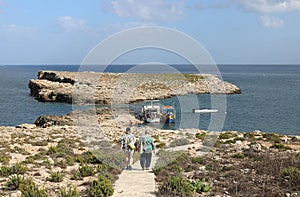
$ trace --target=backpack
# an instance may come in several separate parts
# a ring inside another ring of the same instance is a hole
[[[133,150],[137,149],[136,148],[134,144],[134,136],[130,136],[132,137],[131,139],[129,135],[125,135],[123,138],[123,145],[122,149]]]

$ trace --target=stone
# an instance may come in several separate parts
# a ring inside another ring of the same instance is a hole
[[[262,147],[261,144],[257,143],[253,144],[250,144],[250,152],[255,151],[253,152],[258,152],[262,151]]]
[[[36,127],[36,125],[34,124],[30,124],[24,123],[26,124],[21,124],[16,126],[16,128],[29,129],[35,129]]]

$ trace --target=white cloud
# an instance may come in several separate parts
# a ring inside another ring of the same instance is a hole
[[[236,0],[242,8],[248,11],[250,11],[262,13],[275,13],[284,12],[295,11],[300,10],[300,0]]]
[[[70,16],[63,16],[58,19],[58,23],[62,26],[65,31],[70,32],[84,28],[86,24],[86,21],[82,19],[77,19]]]
[[[172,0],[174,1],[168,0],[115,0],[113,1],[108,1],[107,7],[110,12],[117,15],[121,17],[128,18],[140,19],[148,21],[174,21],[182,19],[184,15],[183,12],[183,0]]]
[[[262,16],[260,18],[261,23],[264,27],[271,28],[279,28],[283,26],[284,26],[284,21],[282,19],[275,17],[273,17],[266,15]]]
[[[11,25],[0,25],[0,30],[1,32],[14,33],[33,33],[38,32],[38,28],[29,26],[18,26],[14,24],[9,24]]]

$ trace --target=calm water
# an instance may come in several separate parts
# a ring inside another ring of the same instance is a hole
[[[241,95],[227,95],[227,109],[226,118],[223,130],[252,131],[257,129],[268,132],[276,132],[286,134],[295,134],[300,135],[300,122],[299,118],[300,114],[300,66],[290,65],[224,65],[219,66],[223,79],[239,86],[243,90]],[[29,92],[28,83],[29,79],[37,78],[37,72],[40,70],[56,70],[77,71],[79,66],[0,66],[0,125],[13,126],[23,123],[33,123],[40,115],[63,115],[72,110],[72,106],[68,104],[54,103],[44,103],[38,102],[29,96]],[[199,108],[210,108],[210,95],[199,95],[198,98],[200,104]],[[201,115],[200,120],[199,128],[207,129],[209,123],[210,115]],[[160,101],[164,104],[174,104],[178,109],[178,119],[180,119],[180,105],[177,98]],[[130,67],[114,67],[109,71],[122,72],[126,71]],[[185,67],[184,72],[190,72],[189,67]],[[191,119],[185,121],[192,121],[194,115],[190,113]],[[138,108],[141,104],[135,104],[134,108]],[[178,120],[177,125],[181,122]]]

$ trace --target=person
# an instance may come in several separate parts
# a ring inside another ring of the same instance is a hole
[[[153,138],[150,135],[150,131],[148,130],[146,130],[144,135],[141,136],[139,140],[139,149],[141,154],[140,157],[140,164],[143,170],[149,170],[151,162],[152,157],[152,153],[154,153],[155,149],[154,142]]]
[[[126,133],[122,138],[121,143],[121,147],[120,149],[124,152],[126,156],[125,165],[125,169],[130,170],[132,170],[132,168],[131,164],[133,160],[133,156],[135,148],[134,146],[135,142],[135,137],[132,133],[131,135],[131,130],[128,126],[126,129]]]

